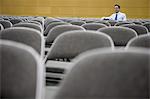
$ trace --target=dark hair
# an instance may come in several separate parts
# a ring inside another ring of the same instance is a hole
[[[119,10],[121,8],[120,5],[116,4],[114,5],[117,6],[118,6]]]

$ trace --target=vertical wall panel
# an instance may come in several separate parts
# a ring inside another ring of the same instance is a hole
[[[0,0],[0,14],[2,14],[2,0]]]
[[[99,17],[108,16],[112,14],[114,9],[113,7],[116,3],[120,4],[122,8],[122,12],[124,12],[127,14],[128,18],[148,18],[150,15],[150,0],[3,0],[3,2],[1,8],[2,6],[3,14],[20,15],[38,15],[47,16],[58,17],[56,16],[63,17]],[[1,2],[2,0],[0,0]]]
[[[150,0],[149,1],[149,19],[150,17]]]

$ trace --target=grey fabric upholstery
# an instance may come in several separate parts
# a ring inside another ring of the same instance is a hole
[[[50,30],[54,27],[61,25],[69,25],[69,23],[61,22],[56,22],[49,24],[46,28],[44,32],[44,36],[47,36]]]
[[[0,20],[5,20],[2,18],[0,18]]]
[[[99,23],[103,24],[107,26],[111,26],[112,25],[108,22],[104,21],[97,21],[94,23]]]
[[[3,25],[1,23],[0,26],[0,31],[4,29]]]
[[[97,31],[99,31],[107,34],[113,39],[115,46],[126,46],[126,45],[130,39],[137,36],[137,33],[133,30],[125,27],[121,27],[117,26],[118,27],[114,27],[102,28]]]
[[[13,28],[9,28],[4,30],[0,32],[0,38],[2,39],[14,41],[22,43],[32,47],[33,48],[43,57],[44,53],[43,48],[44,50],[44,39],[42,35],[39,31],[37,31],[34,29],[27,28],[21,27],[11,27]]]
[[[12,26],[15,27],[25,27],[35,29],[41,32],[42,32],[42,29],[39,25],[31,23],[19,23]]]
[[[85,20],[86,23],[93,23],[95,21],[89,20]]]
[[[119,22],[115,24],[115,26],[119,26],[127,24],[135,24],[131,22]]]
[[[106,27],[108,27],[106,25],[99,23],[85,23],[87,24],[83,24],[82,27],[83,27],[87,30],[92,30],[96,31],[101,28]]]
[[[144,23],[143,26],[145,26],[148,30],[150,33],[150,22],[146,22],[148,23]]]
[[[149,72],[149,66],[150,52],[147,51],[149,50],[139,49],[140,50],[133,49],[132,49],[124,51],[125,50],[113,50],[115,51],[108,50],[102,51],[104,50],[97,50],[89,52],[85,54],[85,53],[79,56],[74,62],[73,68],[64,80],[64,81],[61,85],[60,89],[56,95],[54,99],[149,99],[149,81],[150,77]]]
[[[12,23],[9,21],[4,20],[0,20],[0,24],[2,24],[4,28],[4,29],[12,27]]]
[[[72,25],[76,25],[80,26],[86,23],[87,22],[81,21],[74,21],[70,22]]]
[[[31,21],[35,21],[39,23],[43,26],[44,26],[44,19],[42,18],[36,18]]]
[[[23,21],[20,19],[12,19],[10,20],[9,20],[13,25],[19,23]]]
[[[27,23],[31,23],[41,26],[43,25],[39,22],[35,21],[30,21]]]
[[[127,27],[133,29],[137,32],[138,35],[147,34],[148,33],[148,29],[145,27],[141,25],[134,25],[130,24],[128,25],[122,25],[123,27]]]
[[[49,24],[56,22],[61,22],[63,21],[53,18],[46,18],[44,21],[44,29],[46,29]]]
[[[88,50],[89,50],[97,48],[102,48],[107,47],[112,48],[114,47],[112,39],[107,35],[103,33],[91,31],[69,31],[71,32],[67,32],[63,34],[62,34],[57,38],[52,46],[47,59],[49,60],[58,59],[56,58],[61,59],[66,58],[71,59],[75,57],[79,54]]]
[[[47,85],[57,85],[63,80],[67,73],[71,70],[72,66],[73,63],[71,62],[66,62],[58,61],[51,60],[47,61],[47,63],[45,64],[46,68],[46,81]],[[55,79],[56,77],[58,79]],[[54,79],[52,79],[53,77]]]
[[[132,22],[138,25],[143,25],[143,23],[138,21],[134,21]]]
[[[0,89],[1,87],[0,95],[1,99],[41,99],[43,98],[44,84],[44,67],[42,64],[41,58],[39,56],[32,48],[22,44],[10,41],[0,40],[0,58],[1,62],[0,67],[0,76],[1,81]]]
[[[61,34],[68,31],[79,30],[85,30],[83,27],[74,25],[60,25],[62,26],[57,26],[51,29],[48,34],[47,36],[46,43],[53,43],[53,42],[56,38],[57,37]]]
[[[144,34],[146,35],[141,35],[132,39],[128,42],[127,47],[137,47],[150,48],[150,34]]]
[[[113,26],[118,22],[111,20],[107,21],[112,25],[110,26]]]

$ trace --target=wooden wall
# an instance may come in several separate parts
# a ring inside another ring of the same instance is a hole
[[[120,4],[122,8],[122,12],[124,12],[127,14],[128,18],[146,18],[150,17],[150,0],[0,0],[0,2],[2,5],[2,12],[3,14],[16,15],[35,15],[57,17],[99,17],[108,16],[112,14],[114,9],[113,7],[116,3]]]
[[[0,15],[2,12],[2,0],[0,0]]]
[[[150,0],[149,1],[149,19],[150,17]]]

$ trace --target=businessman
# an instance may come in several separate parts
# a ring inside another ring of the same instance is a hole
[[[121,8],[120,5],[116,4],[114,7],[115,11],[116,12],[109,17],[105,17],[101,18],[104,19],[105,21],[105,19],[119,21],[126,21],[126,14],[121,12],[120,11]]]

